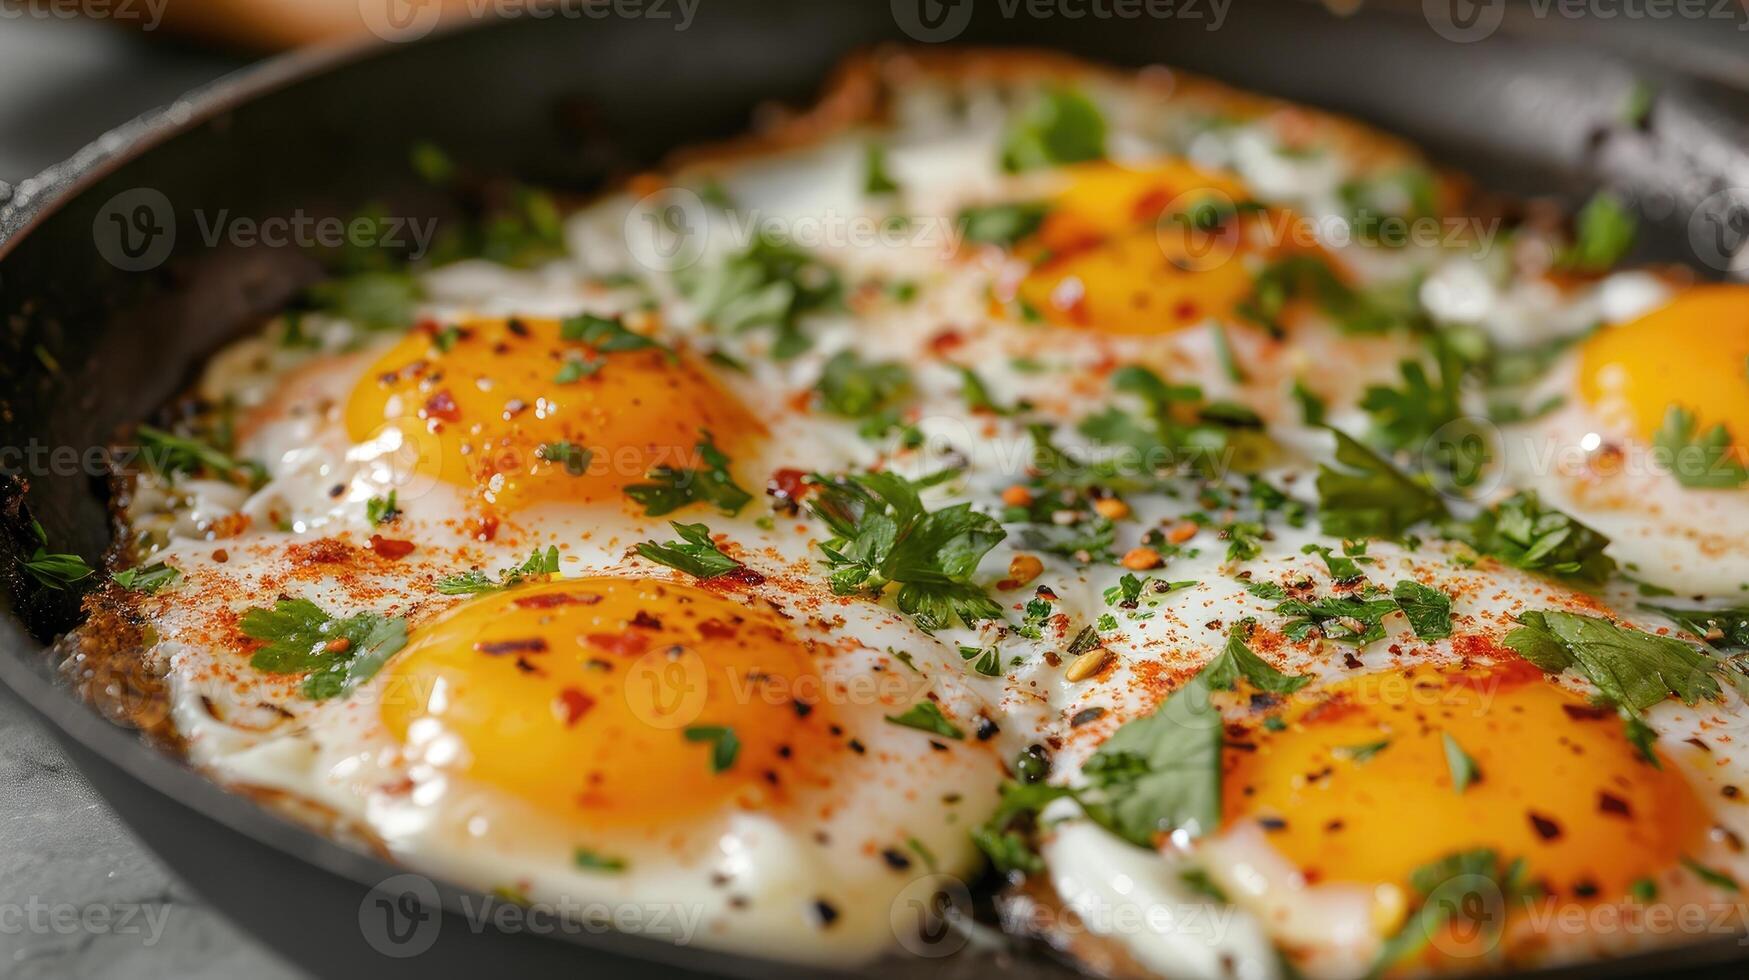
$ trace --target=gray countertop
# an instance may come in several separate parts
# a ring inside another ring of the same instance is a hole
[[[0,687],[0,979],[79,977],[83,980],[213,980],[244,976],[266,980],[298,977],[298,973],[241,934],[179,882],[134,839],[11,694]],[[26,14],[0,16],[0,180],[14,182],[64,158],[103,131],[190,88],[239,67],[239,60],[177,47],[106,26]]]

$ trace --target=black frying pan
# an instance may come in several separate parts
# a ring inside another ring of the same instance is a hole
[[[955,44],[1050,46],[1113,64],[1169,63],[1360,117],[1418,140],[1494,189],[1577,198],[1605,180],[1625,190],[1643,213],[1640,258],[1723,268],[1716,248],[1736,245],[1747,225],[1720,204],[1749,147],[1749,69],[1741,9],[1730,19],[1572,21],[1499,0],[1376,3],[1347,18],[1295,0],[1238,0],[1215,32],[1207,20],[1004,17],[1005,0],[864,0],[714,0],[681,32],[673,19],[531,18],[436,34],[418,43],[292,57],[216,86],[120,130],[0,203],[0,447],[0,577],[8,609],[0,619],[0,678],[46,719],[80,767],[141,838],[198,891],[286,958],[320,975],[481,976],[512,970],[783,975],[792,968],[616,935],[581,934],[545,939],[473,926],[457,912],[480,897],[437,883],[422,897],[448,911],[425,918],[394,891],[371,892],[398,869],[313,835],[222,790],[99,717],[57,685],[41,646],[76,621],[76,598],[31,587],[9,559],[31,548],[22,508],[44,524],[56,546],[98,560],[109,540],[103,481],[28,449],[103,446],[119,426],[146,416],[181,388],[202,356],[285,302],[318,272],[297,250],[205,248],[194,215],[227,209],[234,216],[347,214],[372,199],[410,216],[438,208],[406,171],[408,145],[431,139],[474,168],[582,192],[677,145],[739,132],[762,100],[806,101],[835,62],[858,46],[953,34]],[[1584,976],[1642,973],[1742,976],[1749,949],[1717,937],[1681,951],[1585,969]],[[941,958],[890,958],[874,971],[967,978],[997,968],[1022,977],[1067,974],[1049,960],[966,953]],[[1660,90],[1649,130],[1614,124],[1637,79]],[[113,202],[135,188],[156,189],[171,206],[163,219]],[[413,937],[397,959],[371,946],[397,928]],[[170,257],[144,272],[117,267],[127,265],[157,247]]]

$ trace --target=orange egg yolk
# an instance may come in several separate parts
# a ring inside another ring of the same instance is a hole
[[[1622,900],[1636,881],[1669,868],[1704,835],[1707,820],[1695,793],[1669,762],[1657,769],[1641,759],[1616,715],[1550,683],[1531,665],[1514,662],[1496,668],[1463,672],[1422,666],[1349,680],[1300,701],[1276,717],[1286,726],[1259,726],[1225,751],[1224,811],[1227,822],[1257,821],[1275,849],[1303,872],[1308,880],[1406,886],[1414,869],[1464,851],[1490,847],[1504,863],[1524,859],[1528,878],[1564,899]],[[1458,793],[1447,756],[1446,734],[1473,760],[1479,775]]]
[[[595,826],[626,826],[678,820],[729,805],[753,808],[773,805],[830,754],[830,712],[821,700],[810,653],[777,615],[734,596],[662,581],[594,578],[549,582],[477,598],[420,631],[392,663],[380,715],[391,732],[425,758],[471,781],[494,787],[560,819]]]
[[[1050,323],[1118,334],[1158,334],[1201,323],[1213,316],[1226,316],[1252,292],[1253,276],[1247,262],[1280,250],[1267,245],[1269,216],[1251,211],[1235,213],[1216,228],[1193,227],[1186,219],[1205,207],[1230,207],[1251,199],[1241,182],[1232,175],[1203,171],[1175,161],[1136,171],[1102,161],[1065,168],[1071,183],[1053,202],[1045,222],[1020,251],[1039,260],[1018,286],[1018,295]]]
[[[378,359],[352,391],[346,409],[347,432],[356,443],[389,437],[417,452],[414,474],[472,489],[486,506],[507,513],[541,500],[592,503],[620,499],[623,487],[643,481],[652,467],[700,468],[698,445],[706,432],[730,458],[752,445],[762,428],[743,405],[687,358],[654,347],[606,352],[566,337],[561,320],[531,319],[476,320],[446,328],[415,329]]]
[[[1749,285],[1716,285],[1688,289],[1670,302],[1633,321],[1604,328],[1583,345],[1579,381],[1581,393],[1609,423],[1631,430],[1648,442],[1663,423],[1671,406],[1679,406],[1696,415],[1699,433],[1723,423],[1732,434],[1737,454],[1743,458],[1749,443]]]

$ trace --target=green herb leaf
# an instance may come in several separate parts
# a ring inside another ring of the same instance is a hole
[[[473,570],[444,578],[437,583],[436,588],[440,594],[451,595],[479,594],[509,588],[534,578],[557,574],[559,570],[559,553],[556,546],[550,546],[545,552],[535,549],[521,565],[499,570],[498,580],[489,579],[481,570]]]
[[[963,739],[964,733],[944,716],[939,707],[932,701],[924,700],[918,702],[901,714],[885,716],[887,722],[956,740]]]
[[[1727,651],[1749,650],[1749,607],[1737,607],[1718,609],[1690,609],[1642,603],[1640,608],[1659,613],[1700,638],[1716,649]]]
[[[1653,438],[1653,446],[1668,457],[1666,465],[1671,473],[1683,486],[1698,489],[1736,489],[1749,480],[1749,470],[1738,460],[1732,445],[1732,435],[1724,423],[1719,423],[1702,434],[1696,434],[1697,422],[1695,415],[1679,405],[1672,404],[1668,407],[1663,423]]]
[[[743,563],[726,555],[717,548],[706,525],[670,522],[682,540],[659,544],[654,541],[641,542],[635,550],[644,558],[687,573],[701,579],[709,579],[727,574],[743,567]]]
[[[871,196],[879,196],[895,194],[901,189],[888,170],[885,145],[877,142],[870,142],[865,146],[864,157],[864,194]]]
[[[266,470],[258,463],[239,460],[197,439],[178,435],[147,425],[141,425],[136,429],[143,460],[150,469],[162,475],[181,473],[198,476],[212,475],[256,490],[267,480]]]
[[[1194,837],[1217,829],[1221,813],[1221,750],[1223,731],[1220,713],[1209,703],[1210,682],[1201,674],[1167,697],[1154,712],[1127,722],[1115,731],[1085,765],[1083,771],[1100,797],[1089,811],[1099,823],[1138,846],[1152,848],[1159,835],[1181,830]]]
[[[1681,862],[1685,868],[1709,885],[1732,892],[1738,892],[1742,889],[1736,879],[1729,874],[1703,866],[1688,856],[1682,856]]]
[[[1106,123],[1098,107],[1084,95],[1068,88],[1053,88],[1041,93],[1014,117],[1004,138],[1001,159],[1003,170],[1013,172],[1102,159],[1105,155]]]
[[[398,507],[397,490],[391,490],[387,496],[373,496],[367,501],[366,510],[367,521],[372,527],[396,520],[402,515]]]
[[[1609,191],[1599,191],[1581,210],[1576,217],[1574,242],[1559,256],[1558,263],[1564,269],[1585,273],[1602,273],[1614,266],[1632,249],[1637,233],[1637,219],[1619,198]]]
[[[1523,625],[1506,635],[1505,644],[1546,672],[1557,673],[1571,668],[1589,680],[1607,700],[1637,714],[1675,695],[1691,706],[1702,699],[1718,699],[1722,694],[1718,679],[1723,666],[1712,656],[1674,637],[1659,636],[1587,615],[1548,610],[1522,613],[1516,620]]]
[[[304,299],[312,308],[346,321],[363,330],[405,330],[413,325],[417,306],[424,294],[411,273],[404,270],[367,270],[315,283],[305,291]]]
[[[1009,202],[963,208],[956,217],[956,226],[964,241],[1010,247],[1036,232],[1049,214],[1049,205],[1042,202]]]
[[[712,773],[721,773],[732,767],[738,756],[741,744],[736,734],[731,728],[719,726],[690,726],[682,730],[685,740],[689,742],[709,742],[713,746],[710,761]]]
[[[38,544],[31,556],[21,562],[25,573],[47,588],[64,589],[93,575],[95,570],[78,555],[67,553],[51,553],[46,550],[48,540],[46,531],[39,522],[33,521],[31,527]]]
[[[238,626],[244,635],[263,644],[252,656],[251,666],[260,671],[276,674],[305,674],[300,693],[308,699],[322,700],[349,695],[358,686],[373,677],[406,642],[406,621],[365,612],[340,620],[307,599],[279,599],[272,608],[253,608],[244,612]]]
[[[1338,429],[1330,429],[1336,440],[1335,465],[1320,464],[1316,485],[1320,498],[1320,527],[1325,535],[1347,539],[1374,538],[1397,538],[1417,523],[1447,514],[1445,507],[1434,490],[1396,470],[1390,463]]]
[[[666,350],[664,346],[650,338],[630,330],[617,318],[608,318],[590,314],[583,314],[563,320],[560,327],[561,340],[582,343],[601,353],[626,352],[653,348]]]
[[[753,497],[733,480],[728,457],[716,446],[710,433],[704,430],[696,448],[704,465],[704,469],[677,469],[664,465],[655,467],[646,474],[647,483],[629,485],[623,490],[626,495],[644,507],[646,516],[661,516],[693,504],[711,504],[727,517],[738,513]]]
[[[1449,637],[1452,633],[1451,610],[1451,598],[1440,591],[1411,580],[1406,579],[1398,582],[1393,592],[1393,597],[1399,609],[1404,613],[1417,637],[1426,640]]]
[[[1229,630],[1224,650],[1204,670],[1202,676],[1209,687],[1218,690],[1231,690],[1235,688],[1237,679],[1242,677],[1258,690],[1271,693],[1284,694],[1295,692],[1310,682],[1311,677],[1303,675],[1288,675],[1276,669],[1251,651],[1245,641],[1255,621],[1248,619],[1242,619]]]
[[[773,355],[780,360],[791,358],[812,346],[800,328],[803,317],[838,307],[842,297],[842,284],[836,271],[804,251],[762,235],[745,250],[729,256],[717,263],[685,269],[676,274],[676,284],[684,295],[698,307],[701,316],[717,328],[736,333],[767,329],[775,333]]]
[[[1604,553],[1610,539],[1559,510],[1544,505],[1534,491],[1520,492],[1479,514],[1459,536],[1480,552],[1494,556],[1517,568],[1569,578],[1591,585],[1602,585],[1615,570],[1615,561]]]
[[[147,566],[130,568],[117,573],[113,577],[113,581],[123,588],[149,595],[156,594],[164,589],[172,586],[182,578],[182,571],[161,561]]]
[[[1452,779],[1454,792],[1461,795],[1481,774],[1473,758],[1469,756],[1453,736],[1448,732],[1442,732],[1442,740],[1449,773]]]
[[[912,392],[911,375],[904,365],[894,361],[864,362],[853,351],[845,350],[836,354],[826,362],[815,388],[822,406],[833,414],[854,419],[868,419],[878,414],[897,410]]]
[[[579,869],[596,873],[615,874],[622,872],[627,869],[627,862],[620,858],[607,856],[587,849],[579,848],[574,852],[573,865]]]

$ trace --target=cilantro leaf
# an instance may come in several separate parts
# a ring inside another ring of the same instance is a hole
[[[1273,611],[1292,618],[1283,628],[1284,635],[1297,642],[1305,640],[1316,634],[1330,640],[1362,647],[1386,636],[1383,618],[1398,610],[1398,604],[1392,598],[1377,598],[1388,594],[1374,586],[1355,594],[1337,595],[1309,600],[1289,598],[1277,605]]]
[[[664,465],[653,468],[645,476],[652,482],[625,486],[624,494],[643,506],[646,516],[662,516],[692,504],[705,503],[715,506],[724,516],[734,516],[752,499],[751,494],[735,482],[729,468],[731,460],[716,446],[709,431],[701,431],[701,438],[696,447],[705,469],[677,469]]]
[[[1106,123],[1098,107],[1085,95],[1068,88],[1053,88],[1040,93],[1011,120],[1002,145],[1001,164],[1004,171],[1015,172],[1102,159],[1105,155]]]
[[[1393,592],[1393,597],[1398,607],[1406,616],[1416,637],[1424,640],[1448,637],[1452,634],[1451,611],[1451,598],[1440,591],[1411,580],[1405,579],[1398,582]]]
[[[536,450],[536,457],[545,462],[560,466],[572,477],[579,477],[586,474],[594,455],[591,450],[568,441],[542,443]]]
[[[1075,798],[1076,792],[1068,787],[1053,786],[1040,782],[1022,782],[1006,781],[1002,784],[999,804],[989,820],[972,832],[973,840],[986,854],[997,869],[1004,873],[1038,874],[1045,870],[1042,860],[1033,848],[1025,831],[1031,830],[1038,813],[1056,799]]]
[[[1654,447],[1666,456],[1665,464],[1670,473],[1685,487],[1700,489],[1736,489],[1749,480],[1749,470],[1737,456],[1733,447],[1731,433],[1724,423],[1718,423],[1704,433],[1696,434],[1697,424],[1696,415],[1679,405],[1672,404],[1668,408],[1662,424],[1653,437]]]
[[[1310,300],[1344,332],[1354,334],[1380,334],[1398,330],[1421,330],[1428,321],[1418,301],[1415,281],[1360,290],[1344,282],[1324,259],[1302,254],[1281,258],[1264,267],[1254,279],[1252,291],[1234,310],[1239,316],[1279,337],[1286,333],[1282,318],[1291,302],[1302,299]]]
[[[1332,428],[1336,441],[1334,464],[1320,464],[1316,485],[1320,498],[1320,527],[1325,535],[1346,539],[1399,537],[1416,523],[1445,515],[1446,508],[1432,489],[1398,471],[1390,463],[1344,433]]]
[[[413,325],[417,306],[424,294],[416,279],[408,271],[381,269],[360,271],[315,283],[306,289],[302,300],[311,307],[346,321],[363,330],[405,330]]]
[[[636,547],[637,554],[649,560],[687,573],[701,579],[709,579],[727,574],[743,567],[743,563],[724,554],[715,544],[706,525],[670,522],[682,540],[660,544],[654,541],[644,541]]]
[[[881,196],[895,194],[901,189],[888,170],[885,145],[877,142],[870,142],[864,148],[864,170],[863,193],[869,196]]]
[[[279,599],[272,608],[252,608],[243,613],[238,626],[244,635],[263,644],[252,656],[251,667],[269,674],[305,674],[300,693],[313,701],[345,696],[379,672],[389,658],[406,644],[406,621],[365,612],[340,620],[307,599]]]
[[[868,421],[863,433],[866,438],[880,436],[898,422],[897,411],[912,392],[912,377],[904,365],[895,361],[864,362],[853,351],[845,350],[836,354],[825,363],[821,376],[814,389],[823,407],[835,415]]]
[[[1642,603],[1640,608],[1658,613],[1670,619],[1684,629],[1698,636],[1714,648],[1728,651],[1749,650],[1749,607],[1736,607],[1720,609],[1690,609]]]
[[[579,848],[574,852],[573,865],[582,870],[600,873],[613,874],[623,872],[628,866],[624,859],[604,855],[587,849]]]
[[[1442,742],[1449,773],[1452,779],[1454,792],[1461,795],[1480,775],[1479,767],[1449,732],[1442,732]]]
[[[1202,676],[1209,687],[1218,690],[1233,690],[1238,678],[1242,677],[1258,690],[1278,694],[1292,693],[1311,681],[1311,677],[1303,675],[1288,675],[1278,670],[1256,655],[1246,644],[1245,639],[1254,624],[1251,619],[1242,619],[1229,630],[1224,650],[1204,670]]]
[[[372,527],[396,520],[401,514],[398,504],[397,490],[391,490],[387,496],[373,496],[366,503],[366,516],[368,522]]]
[[[267,473],[261,465],[252,461],[239,460],[197,439],[179,435],[147,425],[140,425],[136,431],[143,459],[148,468],[162,475],[181,473],[197,476],[210,475],[254,489],[266,483]]]

